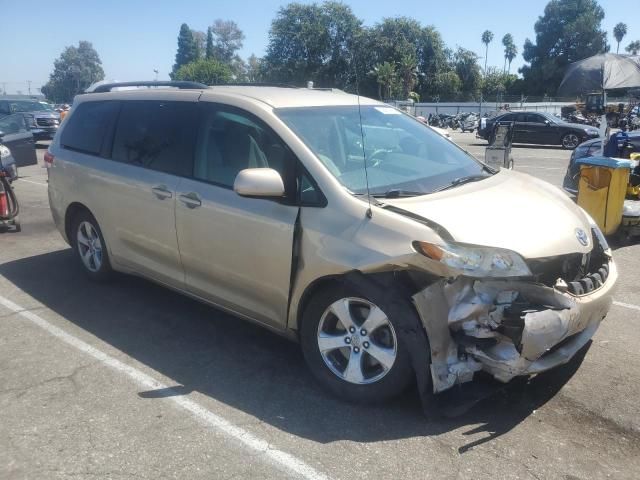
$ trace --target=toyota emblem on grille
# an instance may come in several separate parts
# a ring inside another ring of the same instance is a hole
[[[588,246],[589,242],[589,240],[587,234],[584,230],[580,228],[576,228],[575,232],[577,240],[584,246]]]

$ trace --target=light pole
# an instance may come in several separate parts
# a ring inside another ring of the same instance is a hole
[[[28,88],[28,93],[30,97],[31,95],[31,85],[32,81],[31,80],[27,80]]]
[[[154,80],[157,81],[158,77],[158,69],[153,69],[153,71],[155,75],[155,76]]]

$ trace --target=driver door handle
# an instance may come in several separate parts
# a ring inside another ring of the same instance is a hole
[[[191,193],[183,194],[179,195],[179,199],[183,204],[189,208],[193,209],[201,206],[202,203],[197,193],[193,192],[189,192]]]
[[[166,185],[158,185],[151,188],[152,193],[159,199],[163,199],[172,198],[173,195],[172,192],[168,189]]]

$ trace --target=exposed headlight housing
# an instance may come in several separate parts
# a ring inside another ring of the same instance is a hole
[[[0,145],[0,158],[4,158],[10,156],[11,154],[10,150],[5,146],[4,145]]]
[[[524,277],[533,275],[522,257],[515,252],[509,250],[491,247],[476,246],[457,244],[449,242],[436,244],[427,242],[416,241],[412,244],[418,252],[431,259],[439,262],[451,270],[452,276],[462,275],[481,278],[492,277],[498,278],[507,277]]]

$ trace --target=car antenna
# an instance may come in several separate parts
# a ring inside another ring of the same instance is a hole
[[[369,187],[367,166],[365,144],[363,127],[362,118],[360,97],[359,92],[359,81],[357,67],[354,56],[352,56],[354,67],[355,78],[356,82],[355,86],[358,106],[359,123],[360,127],[362,149],[365,178],[368,206],[366,213],[367,218],[372,218],[371,199]]]

